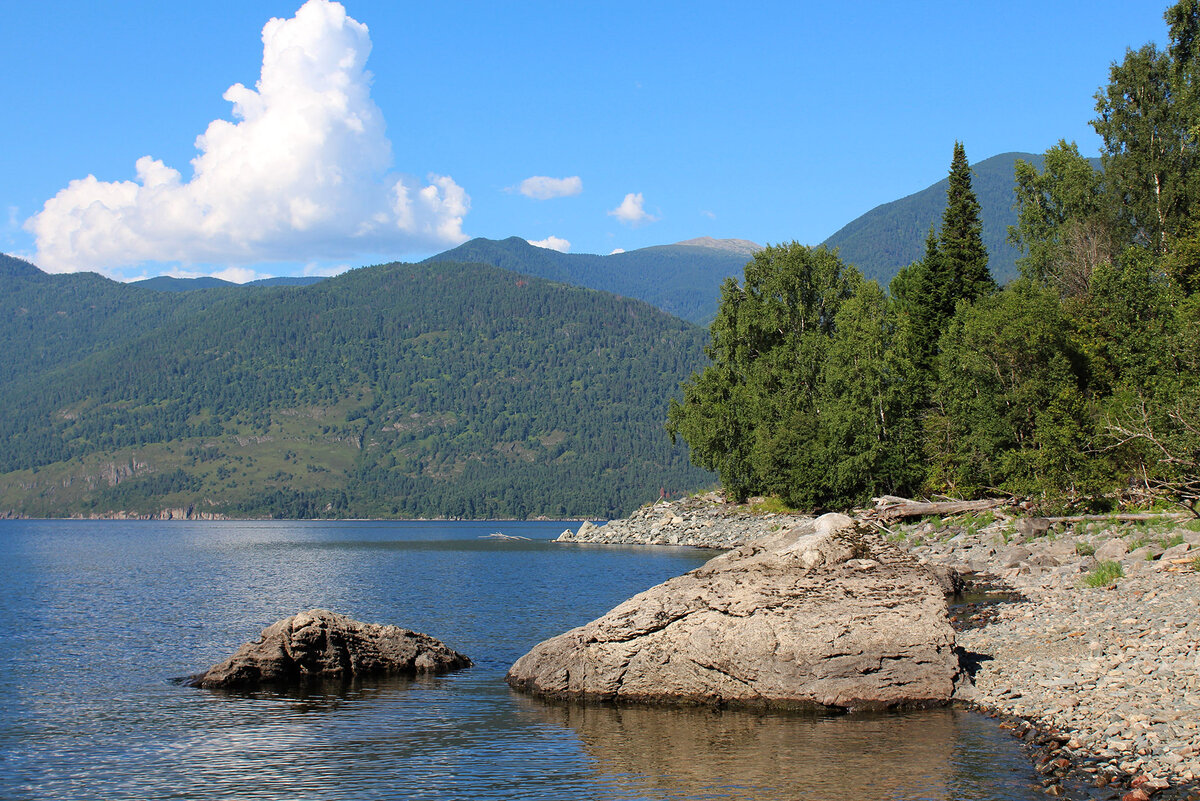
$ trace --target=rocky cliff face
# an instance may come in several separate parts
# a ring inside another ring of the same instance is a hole
[[[812,520],[807,516],[751,513],[748,508],[726,504],[719,493],[713,492],[672,502],[662,502],[642,507],[628,517],[598,526],[587,522],[576,531],[566,530],[556,539],[560,542],[691,546],[718,549],[736,548]]]
[[[540,644],[515,663],[506,677],[513,688],[548,698],[651,703],[849,709],[881,709],[946,703],[954,692],[960,670],[943,593],[929,573],[901,550],[856,527],[845,515],[827,515],[717,557],[695,570],[635,596],[597,620]]]

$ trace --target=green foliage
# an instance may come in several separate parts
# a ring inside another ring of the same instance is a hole
[[[931,483],[969,494],[994,486],[1025,493],[1039,485],[1065,489],[1075,481],[1093,431],[1079,415],[1083,404],[1079,392],[1082,380],[1057,297],[1026,281],[1017,281],[1001,293],[982,299],[974,306],[963,305],[940,342],[942,353],[933,411],[926,420],[927,449],[932,461]]]
[[[721,304],[711,328],[710,366],[684,384],[684,402],[672,401],[668,414],[668,430],[673,440],[680,435],[688,442],[694,463],[718,473],[726,489],[741,502],[751,494],[778,495],[793,504],[792,481],[818,467],[815,455],[805,447],[816,421],[818,385],[839,307],[851,294],[853,278],[833,252],[793,244],[764,248],[746,265],[743,285],[731,279],[723,284]]]
[[[740,500],[752,494],[776,495],[791,507],[807,509],[848,506],[872,494],[911,489],[920,478],[920,441],[910,410],[913,394],[911,373],[894,346],[900,320],[876,282],[866,282],[828,250],[807,248],[794,244],[762,250],[746,268],[744,286],[730,280],[723,288],[722,302],[711,330],[710,366],[683,385],[683,400],[670,404],[668,431],[687,440],[695,463],[718,472],[727,491]]]
[[[1075,544],[1075,553],[1080,556],[1093,556],[1096,550],[1095,546],[1090,543],[1083,541],[1077,541]]]
[[[948,296],[969,302],[995,291],[996,284],[988,271],[988,254],[982,240],[982,224],[980,218],[980,206],[973,191],[971,173],[962,143],[955,141],[947,191],[947,202],[939,234],[938,256],[945,264],[944,268],[950,280]]]
[[[1009,229],[1009,240],[1028,254],[1017,262],[1024,277],[1054,287],[1064,297],[1079,297],[1087,292],[1092,272],[1100,265],[1109,261],[1118,249],[1112,203],[1106,195],[1103,172],[1094,169],[1092,161],[1079,155],[1077,145],[1062,140],[1044,154],[1042,172],[1029,162],[1018,159],[1015,169],[1018,222]]]
[[[147,513],[175,505],[244,516],[464,517],[615,516],[668,489],[690,490],[712,481],[662,434],[661,412],[676,385],[701,363],[704,331],[641,303],[516,275],[493,267],[443,263],[368,267],[306,287],[215,288],[168,294],[122,285],[94,276],[21,273],[0,283],[0,345],[8,355],[0,364],[0,508],[40,515],[126,510]]]
[[[1113,586],[1124,576],[1124,571],[1119,562],[1109,560],[1102,562],[1084,577],[1083,581],[1086,586],[1094,588],[1101,588]]]

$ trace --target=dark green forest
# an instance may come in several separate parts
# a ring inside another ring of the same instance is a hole
[[[769,248],[747,265],[743,280],[725,282],[708,349],[711,364],[684,384],[682,400],[671,401],[669,430],[690,444],[695,463],[716,471],[732,495],[775,494],[801,509],[843,508],[879,494],[972,496],[1001,493],[1030,499],[1044,508],[1110,509],[1133,499],[1165,498],[1200,514],[1200,170],[1200,8],[1191,0],[1168,8],[1169,46],[1164,51],[1151,44],[1126,53],[1097,93],[1094,127],[1104,143],[1099,168],[1071,143],[1059,142],[1037,163],[1017,161],[1014,174],[1016,219],[1007,236],[1021,252],[1019,277],[1000,288],[990,276],[978,201],[962,144],[954,144],[941,224],[926,233],[924,255],[895,275],[886,291],[830,250],[791,244]]]
[[[663,435],[663,410],[678,383],[701,364],[705,331],[642,303],[475,264],[392,264],[365,268],[306,287],[210,288],[180,293],[122,285],[94,275],[48,275],[6,256],[0,301],[0,345],[6,354],[0,387],[0,511],[49,516],[190,507],[211,514],[289,517],[502,517],[619,515],[667,490],[690,490],[712,481]]]

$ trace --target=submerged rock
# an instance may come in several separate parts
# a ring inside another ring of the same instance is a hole
[[[651,703],[816,708],[879,709],[947,703],[960,674],[944,594],[929,572],[905,553],[876,536],[858,530],[850,517],[832,514],[714,558],[701,567],[643,592],[596,620],[537,645],[513,665],[506,678],[513,688],[546,698]]]
[[[409,676],[444,673],[471,666],[471,660],[432,637],[395,626],[362,623],[326,610],[314,609],[277,622],[263,630],[257,641],[245,644],[229,659],[185,681],[188,685],[213,689],[248,689],[265,685],[272,686],[390,676]]]

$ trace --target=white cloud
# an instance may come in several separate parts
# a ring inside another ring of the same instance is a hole
[[[522,194],[533,199],[542,200],[579,195],[583,189],[581,177],[577,176],[558,178],[542,176],[533,176],[522,181],[517,190]]]
[[[549,249],[564,253],[568,252],[570,248],[570,243],[568,240],[551,235],[545,239],[536,241],[532,240],[526,240],[533,246]]]
[[[615,248],[615,249],[611,251],[609,255],[614,255],[627,252],[622,248]]]
[[[150,261],[245,264],[266,260],[336,259],[363,253],[425,251],[465,241],[461,223],[471,204],[467,193],[448,176],[429,174],[426,184],[409,176],[387,175],[393,158],[381,111],[370,97],[370,74],[364,68],[371,46],[367,27],[347,16],[344,7],[329,0],[308,0],[291,19],[272,18],[263,28],[263,71],[253,90],[237,83],[224,92],[237,122],[217,119],[197,139],[191,179],[149,155],[136,160],[136,180],[102,182],[92,175],[72,181],[24,225],[36,237],[38,265],[49,271],[103,270]]]
[[[701,210],[700,213],[701,215],[706,217],[709,219],[716,219],[716,214],[710,210]]]
[[[618,207],[607,212],[609,216],[614,216],[623,223],[635,226],[657,220],[658,218],[647,213],[644,209],[644,199],[642,193],[628,193]]]

